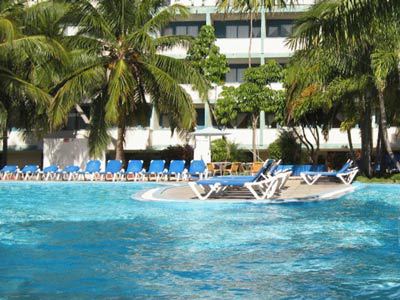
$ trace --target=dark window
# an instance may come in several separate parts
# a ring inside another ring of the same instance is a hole
[[[244,78],[244,73],[248,66],[247,64],[236,64],[234,65],[229,65],[230,69],[230,71],[226,74],[225,79],[226,82],[229,83],[243,82]],[[253,65],[253,67],[256,67],[256,65]]]
[[[292,33],[293,25],[293,20],[269,20],[267,23],[267,37],[287,37]]]
[[[192,22],[174,22],[170,23],[167,27],[163,29],[162,34],[163,36],[176,35],[187,35],[195,37],[197,36],[202,26],[206,24],[203,22],[194,21]]]
[[[197,117],[196,122],[197,125],[200,126],[205,126],[205,109],[203,108],[196,108]]]
[[[69,114],[66,126],[64,126],[63,130],[73,131],[77,130],[86,129],[88,128],[88,124],[85,123],[82,118],[80,114],[74,108]],[[82,110],[83,110],[85,115],[89,118],[90,116],[90,107],[87,105],[81,105]]]
[[[248,21],[215,21],[214,24],[217,38],[249,38],[250,34],[250,25]],[[259,20],[253,21],[253,37],[261,37],[261,24]]]

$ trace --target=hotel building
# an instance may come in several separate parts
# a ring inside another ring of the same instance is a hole
[[[220,48],[220,52],[226,55],[229,64],[230,70],[226,77],[226,85],[238,86],[243,79],[243,74],[248,65],[249,33],[249,22],[246,16],[238,14],[226,14],[219,12],[216,7],[217,0],[169,0],[170,5],[178,3],[187,6],[191,13],[189,18],[178,18],[160,33],[170,35],[187,35],[196,36],[203,25],[210,25],[214,26],[217,38],[216,44]],[[10,148],[9,163],[16,163],[20,165],[27,163],[37,163],[46,166],[52,163],[57,163],[63,166],[67,164],[80,164],[88,159],[87,142],[88,113],[90,107],[83,105],[70,113],[68,122],[63,130],[48,136],[44,140],[38,141],[33,137],[23,138],[23,133],[16,131],[12,132],[9,141]],[[266,60],[274,59],[284,66],[293,53],[286,45],[286,37],[291,33],[294,21],[298,17],[313,4],[316,0],[297,0],[295,6],[275,9],[271,12],[257,14],[254,23],[251,57],[253,66],[263,64]],[[139,126],[128,128],[126,135],[126,142],[125,146],[127,158],[136,151],[149,149],[162,150],[169,146],[189,143],[193,145],[193,138],[183,138],[174,133],[172,137],[167,116],[159,115],[154,109],[149,112],[146,126]],[[273,116],[261,112],[260,123],[257,132],[257,145],[262,157],[269,144],[273,142],[277,137],[279,130],[273,122]],[[246,115],[242,113],[239,117],[235,128],[228,128],[229,139],[237,143],[243,149],[251,150],[251,130],[249,121]],[[201,128],[215,125],[209,105],[201,100],[197,92],[193,91],[190,86],[183,86],[191,96],[197,111],[197,127]],[[321,140],[321,150],[326,152],[333,151],[348,151],[348,142],[347,135],[338,128],[332,128],[327,141]],[[182,59],[186,57],[186,48],[176,48],[164,53],[170,56]],[[397,128],[390,128],[389,135],[392,143],[395,148],[400,146],[400,140],[397,136]],[[351,132],[355,149],[361,146],[359,130],[355,127]],[[213,105],[222,89],[220,87],[209,91],[209,102]],[[114,146],[111,142],[105,156],[113,157]],[[117,129],[110,129],[110,133],[115,139],[117,135]],[[376,142],[377,126],[374,126],[374,139]]]

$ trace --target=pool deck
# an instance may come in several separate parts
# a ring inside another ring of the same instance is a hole
[[[255,200],[247,190],[243,189],[226,192],[223,197],[216,197],[205,200],[200,200],[196,198],[187,183],[177,183],[152,189],[136,195],[141,201],[161,201],[184,202],[235,202],[274,203],[297,202],[307,202],[328,200],[332,200],[355,190],[355,186],[329,181],[324,181],[322,180],[311,186],[308,185],[298,178],[295,178],[288,181],[285,188],[278,193],[273,198],[264,200]]]

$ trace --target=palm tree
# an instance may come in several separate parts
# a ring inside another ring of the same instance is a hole
[[[78,28],[77,33],[66,38],[65,42],[70,49],[80,49],[70,65],[70,70],[54,89],[55,101],[53,107],[53,126],[61,125],[74,104],[88,98],[92,100],[91,126],[89,135],[90,151],[92,155],[100,155],[108,145],[109,139],[106,129],[115,124],[118,128],[116,147],[116,159],[124,160],[124,141],[126,128],[138,115],[140,108],[149,101],[153,104],[158,112],[168,114],[172,130],[176,129],[189,130],[194,126],[195,112],[192,100],[180,84],[185,83],[195,84],[203,96],[207,91],[207,85],[205,81],[188,61],[177,59],[163,55],[161,51],[179,45],[188,45],[190,38],[181,36],[159,36],[159,32],[178,15],[183,16],[188,14],[187,9],[179,5],[163,7],[163,0],[100,0],[95,3],[88,0],[77,0],[71,7],[68,22]]]
[[[258,13],[264,9],[268,9],[270,11],[276,7],[285,7],[288,1],[292,5],[294,1],[292,0],[286,1],[288,0],[218,0],[217,3],[218,9],[225,12],[234,12],[248,15],[250,28],[249,38],[248,59],[248,63],[249,69],[251,66],[251,56],[253,33],[253,24],[254,18]]]
[[[289,45],[294,49],[302,48],[307,50],[319,47],[325,49],[332,49],[338,52],[347,49],[351,59],[349,66],[364,64],[364,75],[369,75],[375,84],[369,91],[363,95],[364,111],[366,116],[370,116],[373,105],[374,95],[377,94],[380,114],[380,136],[390,157],[395,161],[392,149],[388,139],[384,91],[387,85],[390,73],[394,72],[398,65],[392,54],[400,50],[397,35],[392,33],[397,31],[391,29],[391,35],[387,34],[388,29],[398,24],[398,12],[400,8],[399,1],[392,0],[384,1],[362,0],[339,0],[335,1],[320,1],[298,21],[293,35],[289,40]],[[363,150],[371,148],[371,134],[367,134],[367,139],[363,139]],[[371,122],[369,117],[361,128],[368,132]],[[382,55],[382,46],[387,48],[386,44],[392,45],[386,55]],[[366,166],[365,170],[367,174],[371,175],[371,166]],[[350,56],[357,51],[363,54],[356,56]],[[368,151],[363,151],[366,156]],[[400,165],[396,162],[399,169]]]
[[[58,43],[42,35],[33,35],[25,33],[22,25],[25,15],[25,9],[21,1],[17,1],[10,0],[0,2],[0,122],[2,134],[3,150],[2,161],[3,165],[7,163],[8,142],[8,136],[9,132],[12,127],[21,128],[27,130],[34,128],[39,132],[45,131],[46,109],[51,103],[51,96],[42,88],[32,83],[32,75],[34,70],[47,67],[45,63],[53,59],[59,61],[63,54],[63,50]]]

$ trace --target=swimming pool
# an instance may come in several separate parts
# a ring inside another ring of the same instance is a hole
[[[281,204],[277,205],[241,203],[170,203],[133,201],[130,196],[145,188],[149,188],[153,184],[109,183],[0,183],[0,298],[7,297],[47,299],[140,298],[179,298],[262,299],[295,298],[316,299],[361,297],[400,298],[400,253],[399,240],[400,186],[382,185],[370,185],[340,199],[326,202]]]

